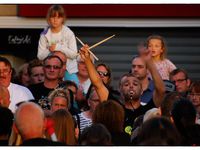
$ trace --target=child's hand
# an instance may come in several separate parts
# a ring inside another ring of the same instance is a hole
[[[56,45],[57,44],[51,44],[50,48],[49,46],[49,51],[51,52],[55,51]]]

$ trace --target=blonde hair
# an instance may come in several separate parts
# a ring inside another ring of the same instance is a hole
[[[67,106],[69,110],[71,106],[70,103],[70,95],[69,94],[65,89],[61,88],[58,88],[56,89],[51,92],[50,93],[48,96],[49,101],[50,99],[51,104],[52,104],[55,97],[62,97],[66,99],[67,103]]]
[[[64,8],[60,5],[52,5],[48,10],[46,18],[49,25],[49,20],[51,17],[55,17],[56,15],[57,13],[58,15],[58,16],[63,18],[63,24],[64,24],[66,20],[66,16]]]
[[[163,51],[160,56],[161,61],[162,60],[166,58],[167,56],[167,46],[165,41],[163,37],[159,35],[152,35],[148,37],[146,41],[146,46],[148,49],[149,42],[150,40],[155,39],[162,41],[161,42],[162,47]]]

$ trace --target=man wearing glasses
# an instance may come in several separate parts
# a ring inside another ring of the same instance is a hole
[[[187,97],[189,90],[189,86],[190,88],[191,81],[188,76],[188,72],[187,74],[186,70],[178,68],[174,70],[170,73],[170,79],[173,83],[174,81],[174,83],[176,87],[176,91],[180,93],[183,97]]]
[[[35,98],[35,102],[41,104],[43,108],[44,108],[47,104],[45,102],[48,102],[47,101],[47,97],[50,92],[59,86],[59,79],[61,71],[63,64],[62,60],[57,56],[49,55],[51,56],[47,56],[43,61],[44,76],[45,76],[44,82],[37,84],[29,86],[29,88],[33,94]],[[43,102],[44,103],[44,107],[43,106]]]
[[[16,109],[16,104],[21,102],[23,101],[27,101],[34,98],[31,92],[25,87],[17,84],[11,83],[12,72],[12,68],[11,64],[8,59],[4,57],[0,57],[0,86],[3,86],[7,88],[9,92],[10,96],[10,100],[9,109],[14,113]]]

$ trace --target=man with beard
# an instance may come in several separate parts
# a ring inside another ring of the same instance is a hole
[[[120,88],[121,100],[123,106],[125,111],[125,122],[124,127],[131,126],[132,126],[135,119],[137,117],[144,114],[146,111],[154,107],[159,107],[162,101],[163,97],[165,93],[165,86],[151,58],[151,52],[148,50],[141,50],[140,52],[140,56],[146,64],[146,65],[148,69],[152,75],[153,81],[154,79],[155,88],[153,92],[153,98],[149,101],[147,105],[143,106],[140,103],[140,97],[142,93],[142,86],[139,79],[133,74],[127,74],[123,75],[120,81],[119,88]],[[85,63],[92,83],[96,89],[101,101],[105,101],[109,99],[109,92],[107,88],[105,87],[96,70],[93,64],[90,59],[88,49],[88,45],[85,45],[81,48],[80,53],[81,51],[81,56]]]
[[[125,127],[134,125],[133,124],[135,119],[136,118],[141,115],[145,114],[146,111],[150,109],[155,107],[159,107],[161,102],[163,98],[164,92],[164,85],[162,85],[162,80],[157,83],[160,84],[161,89],[155,89],[153,93],[153,99],[152,99],[145,105],[141,105],[141,101],[140,99],[142,92],[142,86],[140,82],[137,77],[133,74],[129,73],[122,76],[119,87],[120,87],[121,99],[123,100],[124,104],[123,104],[125,112]]]

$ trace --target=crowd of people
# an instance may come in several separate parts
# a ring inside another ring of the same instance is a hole
[[[110,67],[104,63],[95,64],[94,58],[90,54],[89,46],[85,43],[78,52],[74,33],[64,24],[66,18],[64,10],[61,5],[52,5],[49,9],[47,15],[47,21],[49,25],[41,34],[39,41],[37,58],[22,65],[16,72],[7,58],[0,56],[0,145],[20,146],[45,146],[86,145],[123,146],[142,146],[163,145],[173,146],[182,145],[193,146],[200,145],[200,81],[192,81],[188,75],[187,71],[181,68],[177,68],[166,56],[167,50],[164,38],[158,35],[150,35],[143,46],[138,47],[138,55],[134,56],[130,63],[130,69],[121,76],[118,89],[113,88],[111,85],[112,72]]]

